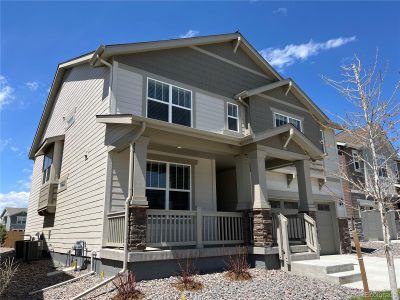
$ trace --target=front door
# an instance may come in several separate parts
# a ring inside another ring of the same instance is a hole
[[[317,207],[318,209],[316,213],[318,233],[318,237],[321,249],[321,255],[336,254],[335,237],[334,233],[334,229],[331,209],[332,209],[331,205],[327,204],[318,204]]]

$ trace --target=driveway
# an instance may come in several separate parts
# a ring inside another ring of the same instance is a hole
[[[388,272],[385,257],[363,256],[367,277],[369,288],[372,291],[388,290],[390,289]],[[350,255],[337,255],[321,256],[321,260],[333,261],[343,263],[354,263],[354,270],[359,271],[358,261],[355,253]],[[397,284],[400,288],[400,258],[394,258],[396,273]],[[343,286],[360,289],[363,289],[362,281],[346,284]]]

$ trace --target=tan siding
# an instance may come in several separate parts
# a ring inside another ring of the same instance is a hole
[[[123,68],[122,69],[120,65],[117,72],[116,85],[116,91],[114,91],[116,96],[116,113],[121,114],[132,114],[142,116],[143,114],[142,110],[143,96],[144,89],[143,88],[143,76],[139,74]]]
[[[219,133],[223,133],[225,126],[225,104],[223,100],[207,95],[197,92],[195,100],[196,102],[195,110],[196,118],[196,128],[208,131]]]
[[[68,175],[67,184],[67,189],[58,193],[55,220],[48,243],[52,245],[56,252],[65,252],[70,249],[76,240],[86,240],[89,249],[99,249],[101,245],[101,236],[103,224],[104,196],[106,177],[107,149],[104,145],[105,125],[96,123],[95,115],[108,113],[108,103],[107,96],[109,73],[108,68],[92,68],[87,65],[83,65],[74,68],[66,74],[58,95],[55,105],[44,136],[48,137],[65,133],[65,139],[61,173],[61,177]],[[28,221],[30,231],[41,231],[43,222],[31,208],[36,205],[38,194],[31,197]],[[63,118],[68,114],[76,108],[76,119],[72,126],[66,130]],[[41,177],[41,170],[33,174],[33,184]],[[40,182],[35,185],[40,186]]]

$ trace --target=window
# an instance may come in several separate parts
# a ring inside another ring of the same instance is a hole
[[[320,135],[321,135],[320,137],[321,149],[323,153],[326,153],[325,143],[325,139],[324,132],[323,130],[320,130]]]
[[[146,178],[146,196],[149,203],[149,208],[154,209],[188,210],[190,209],[191,189],[191,169],[190,165],[186,165],[162,162],[148,161],[147,163]]]
[[[269,203],[270,201],[271,208],[280,208],[281,206],[281,205],[280,201],[270,200]]]
[[[238,125],[239,121],[238,114],[238,105],[230,103],[227,103],[227,117],[228,129],[232,131],[238,132]]]
[[[328,204],[318,204],[317,207],[319,211],[330,211],[330,205]]]
[[[295,118],[284,115],[278,113],[274,113],[275,127],[277,127],[290,123],[300,131],[302,131],[302,126],[301,121]]]
[[[284,202],[284,208],[287,209],[298,209],[298,203],[296,202]]]
[[[192,92],[172,85],[148,78],[147,85],[147,117],[173,123],[191,127],[192,125]]]
[[[18,224],[22,225],[20,224],[25,224],[26,222],[26,216],[17,216],[17,224]]]
[[[51,167],[53,160],[53,150],[54,150],[53,146],[47,150],[44,155],[43,167],[43,171],[42,184],[43,184],[49,181],[50,177],[50,173]]]
[[[387,166],[384,157],[378,157],[377,161],[378,165],[378,173],[379,177],[388,177],[387,170]]]
[[[357,150],[352,150],[352,158],[354,170],[358,172],[361,172],[361,168],[359,154]]]

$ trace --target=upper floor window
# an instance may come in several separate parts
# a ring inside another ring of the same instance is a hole
[[[358,172],[361,172],[361,167],[359,154],[357,150],[352,150],[352,159],[354,170]]]
[[[377,161],[378,165],[378,173],[379,177],[388,177],[387,167],[386,162],[384,157],[378,157]]]
[[[239,129],[238,122],[239,124],[238,111],[238,105],[232,103],[228,103],[227,106],[227,118],[228,128],[229,130],[238,132],[238,127]]]
[[[274,113],[275,127],[277,127],[290,123],[300,131],[302,131],[302,125],[300,120],[295,118],[284,115],[278,113]]]
[[[50,178],[51,166],[53,162],[53,156],[54,148],[52,145],[50,148],[46,150],[46,151],[44,155],[43,166],[42,174],[43,172],[42,180],[42,184],[43,184],[49,181]]]
[[[26,216],[17,216],[17,224],[25,224],[26,222]]]
[[[154,161],[147,161],[146,180],[146,196],[149,203],[149,207],[152,209],[190,210],[191,188],[191,166],[187,165]]]
[[[163,82],[148,78],[147,81],[147,117],[173,123],[191,127],[192,125],[192,92],[188,90],[168,84]]]

